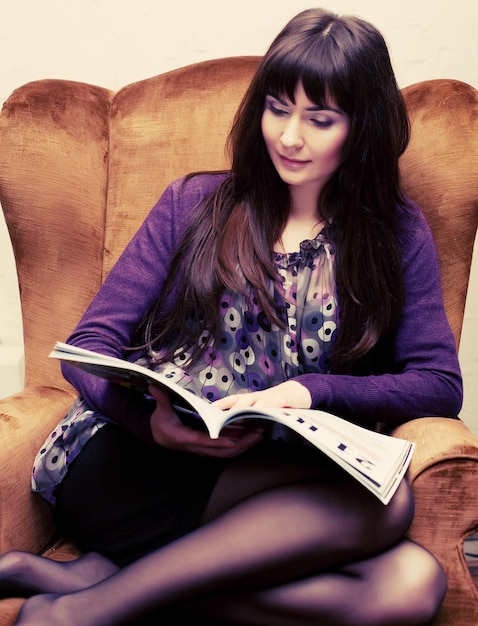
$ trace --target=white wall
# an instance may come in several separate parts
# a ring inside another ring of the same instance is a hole
[[[4,101],[14,88],[28,81],[44,78],[62,78],[88,82],[115,89],[137,80],[204,59],[243,54],[262,54],[276,33],[290,17],[313,4],[296,0],[176,0],[134,0],[18,0],[2,7],[0,37],[0,101]],[[360,15],[380,28],[389,44],[399,84],[403,86],[425,79],[448,77],[459,79],[478,87],[478,3],[474,0],[404,0],[397,2],[377,0],[325,0],[320,4],[337,12]],[[0,224],[0,396],[16,391],[21,385],[21,326],[13,263],[4,224]],[[478,434],[478,289],[476,261],[460,354],[466,386],[464,418]]]

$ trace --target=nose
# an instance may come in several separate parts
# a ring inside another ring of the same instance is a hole
[[[301,126],[300,121],[297,117],[291,116],[285,123],[280,139],[281,142],[284,147],[289,149],[301,147],[304,142],[301,130]]]

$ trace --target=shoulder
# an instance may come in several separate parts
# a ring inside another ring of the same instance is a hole
[[[430,300],[435,289],[437,299],[441,297],[441,274],[438,253],[432,232],[422,211],[417,204],[408,200],[400,209],[400,225],[399,238],[404,286],[405,293],[408,294],[421,292],[425,293]]]
[[[399,233],[398,233],[401,250],[402,260],[405,265],[413,260],[418,254],[432,257],[436,257],[436,248],[432,233],[424,214],[420,207],[413,200],[407,199],[398,207],[399,219]]]
[[[207,198],[217,191],[220,186],[230,175],[226,173],[208,173],[206,174],[195,174],[182,177],[175,180],[169,184],[149,213],[144,223],[146,229],[158,230],[166,235],[168,231],[173,241],[181,236],[192,212]]]
[[[427,236],[431,233],[424,214],[422,210],[417,203],[410,199],[406,198],[398,207],[399,223],[400,236],[404,237],[416,235],[419,236]]]
[[[230,175],[226,172],[191,174],[180,178],[172,182],[168,187],[165,192],[172,200],[176,204],[191,208],[196,206],[209,196],[211,196]]]

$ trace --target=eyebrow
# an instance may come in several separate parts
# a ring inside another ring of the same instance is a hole
[[[344,115],[344,112],[338,109],[331,107],[327,105],[313,105],[315,106],[305,108],[307,112],[313,112],[328,111],[336,113],[340,115]],[[281,98],[280,96],[276,96],[272,94],[266,94],[270,97],[275,99],[284,106],[288,106],[288,103]]]

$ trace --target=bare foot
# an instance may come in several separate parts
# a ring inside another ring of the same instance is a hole
[[[90,586],[108,577],[118,571],[118,566],[97,553],[89,553],[76,560],[68,562],[58,562],[31,553],[19,551],[10,551],[0,556],[0,597],[28,597],[38,594],[54,593],[59,594],[70,593]]]

